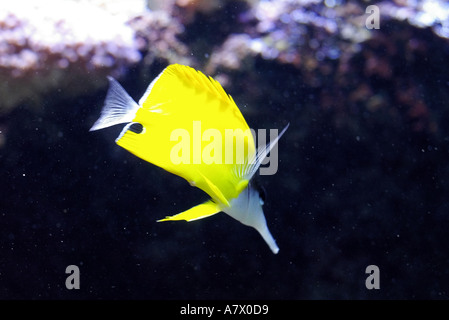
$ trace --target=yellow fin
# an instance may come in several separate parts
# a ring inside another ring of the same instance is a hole
[[[211,193],[213,198],[219,200],[219,201],[227,206],[229,206],[230,205],[227,199],[226,198],[217,186],[216,186],[206,177],[200,173],[200,174],[206,182],[209,188],[209,190],[212,192],[208,192],[208,194]]]
[[[185,211],[173,216],[168,216],[164,219],[158,220],[158,222],[169,221],[185,220],[190,222],[196,220],[208,217],[213,215],[221,211],[218,205],[212,201],[209,201],[191,208]]]
[[[237,192],[240,193],[242,191],[248,186],[249,180],[241,180],[236,187]]]

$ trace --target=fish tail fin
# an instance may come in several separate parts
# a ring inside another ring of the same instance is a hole
[[[101,114],[99,118],[89,130],[93,131],[109,127],[117,124],[131,122],[134,118],[139,106],[129,95],[121,85],[112,77],[108,77],[109,83],[109,88]]]
[[[185,211],[173,216],[168,216],[165,218],[157,221],[157,222],[170,221],[176,221],[181,220],[192,221],[208,217],[213,215],[221,211],[218,205],[214,201],[209,200],[209,201],[193,207]]]

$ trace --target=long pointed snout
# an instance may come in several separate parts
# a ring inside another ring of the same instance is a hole
[[[278,254],[279,249],[267,226],[267,225],[262,206],[262,202],[259,195],[258,191],[253,188],[249,185],[246,189],[241,192],[238,198],[232,200],[229,207],[223,209],[223,211],[243,224],[253,227],[259,232],[274,254]]]
[[[268,245],[273,253],[276,254],[279,252],[279,248],[277,245],[275,240],[271,234],[265,222],[265,225],[262,227],[256,228],[256,229],[260,234]]]

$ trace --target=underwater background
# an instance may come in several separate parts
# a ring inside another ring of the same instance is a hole
[[[20,0],[1,3],[0,26],[0,299],[449,299],[449,60],[449,4],[442,0],[357,1],[353,0],[247,0],[91,1],[59,0],[35,1]],[[289,122],[290,127],[279,142],[279,166],[276,175],[258,177],[267,194],[264,210],[268,225],[281,251],[275,256],[256,231],[223,214],[192,222],[155,223],[159,219],[182,211],[207,199],[207,195],[182,179],[140,159],[113,143],[123,126],[88,132],[101,110],[108,86],[106,76],[115,76],[135,100],[139,100],[150,82],[170,63],[188,64],[217,79],[234,99],[251,128],[281,129]],[[80,269],[80,289],[67,290],[65,283],[69,264]],[[380,289],[366,289],[368,265],[377,265],[380,271]],[[380,21],[375,26],[377,7]]]

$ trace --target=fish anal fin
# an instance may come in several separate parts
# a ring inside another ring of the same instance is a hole
[[[209,200],[209,201],[193,207],[185,211],[180,213],[173,216],[168,216],[165,218],[157,221],[157,222],[170,221],[177,221],[181,220],[192,221],[202,219],[213,215],[221,211],[218,205],[214,201]]]

